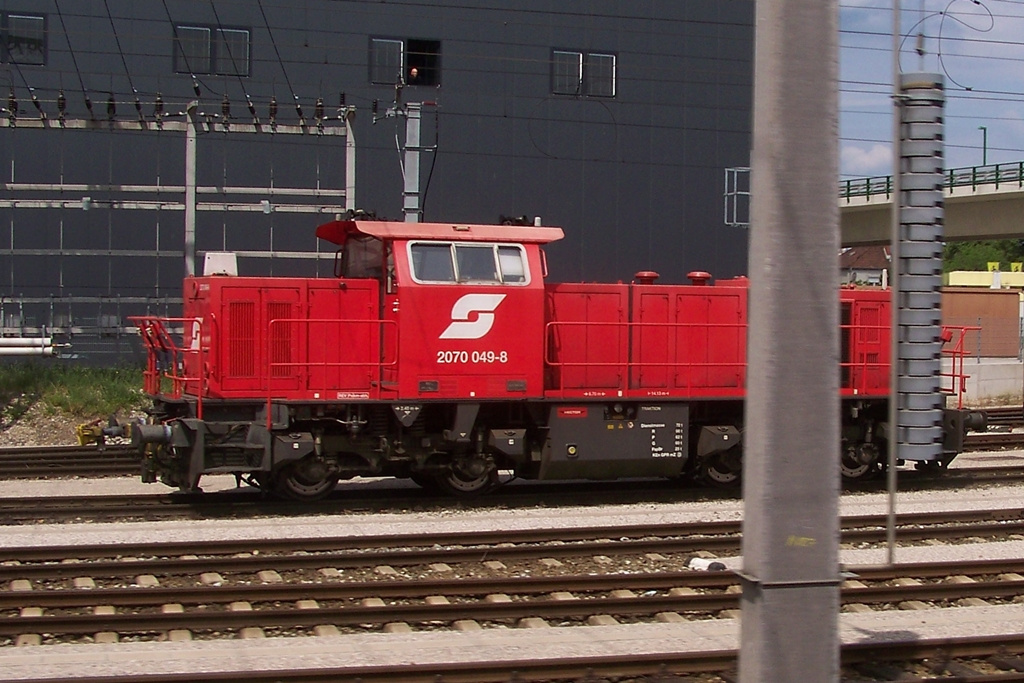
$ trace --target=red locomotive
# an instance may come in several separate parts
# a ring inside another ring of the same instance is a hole
[[[554,479],[692,476],[721,485],[737,482],[741,471],[748,290],[745,277],[711,283],[708,273],[690,273],[691,285],[655,285],[656,273],[641,272],[628,284],[547,284],[544,245],[563,237],[562,229],[551,227],[336,221],[318,227],[316,236],[338,245],[333,278],[206,276],[185,279],[183,318],[135,318],[149,353],[145,390],[155,399],[151,423],[133,431],[144,453],[143,478],[191,491],[205,474],[231,473],[252,484],[291,498],[315,499],[331,492],[338,480],[361,476],[407,477],[425,486],[468,495],[494,487],[502,470],[527,479]],[[884,460],[888,394],[889,291],[848,287],[842,290],[842,474],[857,479],[879,471]],[[945,464],[961,450],[965,414],[948,410]]]

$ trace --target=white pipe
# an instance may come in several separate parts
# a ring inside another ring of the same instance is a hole
[[[53,341],[52,337],[4,337],[0,339],[0,347],[44,347],[53,345]]]
[[[53,356],[57,355],[58,349],[55,347],[0,347],[0,356]]]

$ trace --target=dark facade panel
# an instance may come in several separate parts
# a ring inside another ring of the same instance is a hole
[[[369,3],[353,0],[264,0],[260,3],[214,3],[186,0],[152,3],[88,0],[57,5],[19,0],[0,0],[0,11],[46,15],[45,63],[10,66],[21,118],[35,116],[25,82],[34,89],[52,119],[59,90],[64,89],[69,117],[89,117],[84,98],[91,100],[93,117],[104,120],[112,98],[118,119],[134,119],[137,92],[143,116],[152,119],[158,92],[167,114],[177,114],[198,95],[200,112],[218,121],[226,94],[233,119],[248,121],[247,96],[266,123],[272,96],[277,99],[279,122],[296,123],[294,94],[311,120],[318,96],[333,116],[344,92],[346,105],[356,106],[357,205],[391,219],[401,219],[402,175],[394,136],[404,137],[404,121],[371,116],[374,99],[381,115],[396,97],[393,84],[372,82],[372,38],[401,40],[404,75],[416,63],[421,84],[404,87],[402,100],[437,102],[423,111],[423,141],[438,150],[421,158],[425,220],[490,223],[502,215],[529,215],[565,229],[566,239],[548,248],[552,277],[557,280],[629,280],[638,269],[656,269],[666,281],[683,282],[689,270],[706,270],[721,278],[746,271],[746,234],[722,227],[723,169],[749,164],[754,2],[641,2],[524,0],[513,5],[486,0]],[[0,296],[90,291],[109,298],[127,292],[155,299],[178,294],[183,260],[164,251],[182,252],[182,211],[111,211],[95,206],[87,211],[77,208],[34,210],[0,208],[0,254],[13,263],[0,279]],[[177,132],[0,130],[0,174],[5,182],[84,183],[95,201],[124,196],[101,185],[183,184],[185,139]],[[344,144],[341,138],[207,134],[198,141],[199,184],[344,188]],[[196,241],[200,250],[316,251],[313,228],[326,217],[308,214],[200,212]],[[248,32],[246,70],[217,74],[216,64],[193,76],[183,65],[174,36],[181,25]],[[614,88],[569,94],[552,91],[552,55],[555,50],[614,56]],[[246,273],[303,274],[329,270],[329,259],[246,258],[239,265]],[[16,243],[56,249],[64,290],[26,265],[8,243],[12,224]],[[106,255],[77,256],[61,250],[110,250]],[[134,254],[147,249],[154,257],[132,261]],[[169,192],[159,198],[177,202],[182,197]]]

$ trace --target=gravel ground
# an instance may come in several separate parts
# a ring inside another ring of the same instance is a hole
[[[37,402],[16,422],[0,430],[0,448],[28,446],[43,446],[76,445],[75,427],[85,421],[57,410],[45,407]]]

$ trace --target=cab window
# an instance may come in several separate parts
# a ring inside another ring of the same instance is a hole
[[[346,278],[380,278],[383,274],[383,243],[378,239],[366,236],[348,238],[341,256],[341,266],[337,275]]]
[[[412,266],[414,279],[423,282],[455,282],[455,275],[450,244],[431,244],[420,243],[411,245]]]
[[[409,247],[414,280],[418,282],[443,283],[461,283],[526,284],[528,280],[525,251],[521,246],[515,245],[415,242]]]

